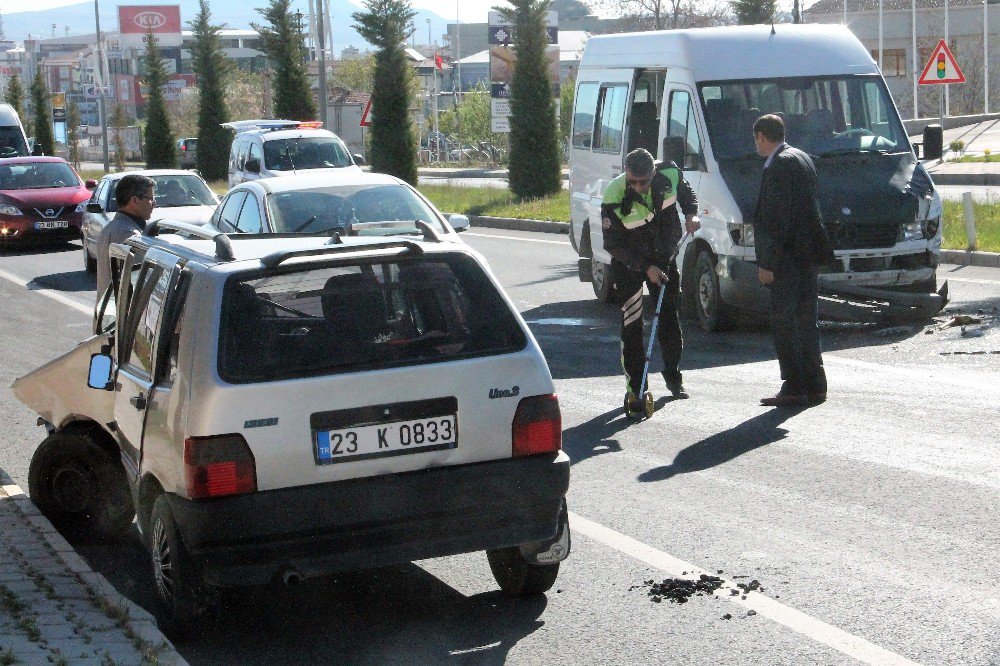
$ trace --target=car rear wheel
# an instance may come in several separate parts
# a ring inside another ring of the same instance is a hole
[[[218,595],[211,595],[212,590],[205,584],[182,543],[168,502],[164,494],[155,499],[152,507],[147,538],[157,594],[166,612],[170,634],[189,635],[195,630],[201,620],[206,617],[213,606],[213,599]]]
[[[117,460],[85,434],[70,432],[56,432],[45,439],[34,453],[29,466],[28,485],[31,498],[42,513],[58,526],[91,528],[110,536],[122,536],[129,530],[135,513],[124,470]]]
[[[592,257],[591,262],[592,287],[598,300],[605,303],[613,303],[616,297],[611,267],[603,263]]]
[[[499,586],[506,594],[517,597],[529,596],[544,593],[552,587],[558,575],[560,567],[559,563],[545,565],[541,565],[530,562],[523,556],[518,546],[487,551],[487,556],[492,573]]]
[[[97,259],[91,255],[84,242],[83,251],[83,259],[85,271],[92,274],[96,273],[97,269]]]

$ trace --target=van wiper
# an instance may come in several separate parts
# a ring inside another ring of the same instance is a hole
[[[868,149],[858,148],[852,148],[848,149],[842,149],[826,151],[819,153],[818,157],[823,158],[841,156],[877,154],[885,154],[885,150]]]

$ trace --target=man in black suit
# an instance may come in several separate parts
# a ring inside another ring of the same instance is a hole
[[[827,392],[827,382],[821,354],[818,324],[818,267],[833,260],[834,256],[822,222],[817,196],[817,177],[814,165],[807,154],[786,144],[784,122],[778,115],[764,115],[756,121],[753,128],[757,152],[766,159],[754,221],[756,255],[759,281],[770,289],[772,306],[771,325],[783,383],[777,395],[761,399],[761,405],[782,407],[824,402]]]

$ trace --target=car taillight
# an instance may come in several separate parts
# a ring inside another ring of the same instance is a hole
[[[512,451],[514,457],[526,456],[561,450],[562,439],[561,416],[557,396],[551,394],[523,398],[519,403],[512,424]]]
[[[184,448],[184,462],[187,493],[191,499],[220,497],[253,492],[257,490],[256,482],[255,459],[245,439],[240,434],[232,434],[210,437],[194,437],[185,439]]]

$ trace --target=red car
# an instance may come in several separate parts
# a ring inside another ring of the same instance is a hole
[[[89,189],[97,184],[89,179],[85,185],[69,163],[59,157],[18,157],[0,160],[0,245],[19,243],[40,243],[80,238],[86,204],[91,195]]]

